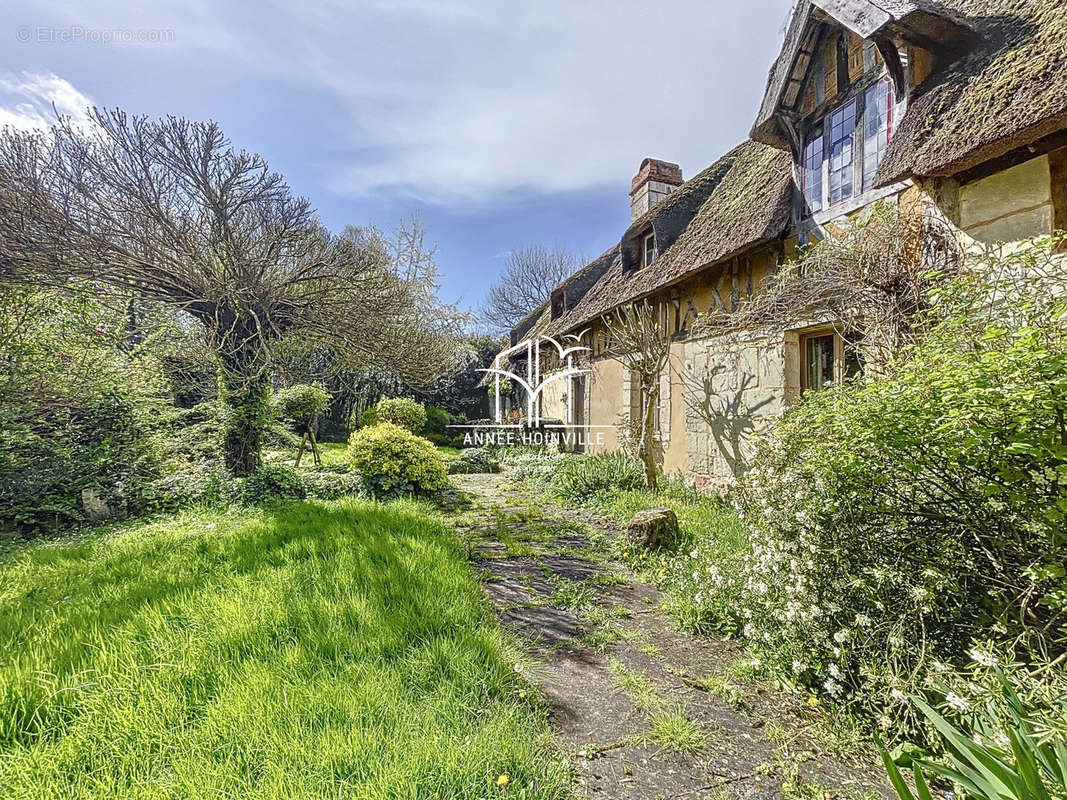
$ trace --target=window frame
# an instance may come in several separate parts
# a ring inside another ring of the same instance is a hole
[[[811,220],[817,215],[822,219],[829,219],[859,206],[869,192],[873,192],[873,176],[877,170],[867,167],[867,145],[866,128],[868,123],[867,100],[872,88],[884,83],[886,95],[886,146],[881,152],[883,161],[894,134],[898,102],[891,76],[875,45],[869,40],[864,40],[864,74],[854,83],[839,86],[835,94],[832,87],[825,86],[825,103],[816,103],[811,112],[802,120],[799,158],[797,162],[800,196],[797,206],[798,222]],[[834,137],[834,118],[847,111],[853,105],[850,164],[831,170],[832,154],[835,148],[845,147],[848,136]],[[820,132],[823,144],[821,179],[821,202],[813,205],[809,198],[812,183],[816,173],[809,168],[809,145],[819,138]],[[821,57],[814,57],[805,80],[825,83],[829,67],[824,50],[820,49]],[[832,184],[840,178],[841,184],[839,195],[835,201]],[[813,65],[825,65],[822,71]],[[870,157],[877,157],[877,150]]]
[[[887,151],[893,135],[893,123],[894,97],[891,77],[887,74],[874,82],[862,88],[863,104],[861,163],[860,169],[861,177],[861,192],[869,191],[873,186],[873,179]],[[872,154],[867,151],[868,138],[867,131],[868,116],[870,109],[869,101],[871,92],[877,89],[884,89],[886,102],[885,121],[886,144],[878,162],[870,172],[868,183],[868,159]]]
[[[826,161],[825,156],[825,148],[826,140],[824,127],[820,124],[810,134],[802,152],[801,175],[801,191],[804,208],[804,217],[807,218],[823,210],[826,206],[826,185],[824,173]],[[812,174],[818,174],[819,195],[816,208],[809,198],[809,181]],[[819,157],[816,169],[809,169],[809,150],[818,143],[817,150],[811,153],[817,152]]]
[[[825,190],[827,198],[827,207],[832,208],[853,198],[856,194],[856,126],[860,111],[859,98],[854,96],[828,113],[823,129],[829,131],[826,147],[826,153],[828,184]],[[841,146],[843,152],[846,141],[848,150],[848,162],[835,168],[833,164],[835,147]],[[834,176],[841,176],[840,196],[834,200]],[[843,134],[848,119],[851,118],[851,128],[847,134]],[[843,135],[838,136],[835,130],[840,127]],[[845,181],[847,177],[847,194],[844,193]],[[835,121],[840,116],[840,123]],[[846,114],[850,109],[852,114]]]
[[[821,391],[828,387],[824,385],[818,388],[810,387],[808,344],[811,340],[832,337],[833,343],[832,376],[829,383],[838,384],[852,375],[862,373],[865,368],[862,349],[861,339],[848,344],[838,331],[831,326],[801,332],[798,338],[800,353],[800,387],[801,393],[809,391]],[[850,374],[848,370],[848,354],[851,347],[856,354],[857,371]]]
[[[655,262],[656,256],[655,232],[653,231],[646,234],[642,237],[641,266],[642,268],[650,266]],[[649,246],[651,242],[651,255]]]
[[[816,340],[830,338],[832,342],[832,354],[830,383],[837,383],[838,369],[838,347],[840,338],[832,328],[825,328],[803,333],[800,337],[801,365],[800,384],[801,392],[824,390],[827,386],[812,387],[809,374],[811,364],[809,354],[809,343]]]

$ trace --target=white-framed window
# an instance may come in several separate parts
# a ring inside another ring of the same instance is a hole
[[[646,235],[643,240],[642,261],[642,266],[645,267],[652,265],[655,259],[656,253],[655,236],[654,232]]]
[[[821,129],[817,134],[811,137],[804,148],[802,178],[806,214],[810,214],[821,210],[823,206],[823,136]]]
[[[852,100],[833,112],[830,117],[829,127],[830,131],[829,168],[829,203],[832,206],[853,196],[854,151],[854,138],[856,123],[856,101]]]
[[[863,191],[869,190],[873,185],[875,174],[885,155],[891,134],[892,109],[890,81],[888,76],[869,87],[865,93],[864,119],[863,172]]]

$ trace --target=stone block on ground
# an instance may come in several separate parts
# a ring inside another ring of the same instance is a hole
[[[646,549],[674,549],[678,545],[680,536],[677,518],[674,511],[669,508],[654,508],[638,512],[627,524],[627,536],[631,545]]]

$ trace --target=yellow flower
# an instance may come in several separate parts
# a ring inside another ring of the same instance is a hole
[[[524,699],[526,697],[526,693],[524,690],[520,690],[518,695],[520,699]]]
[[[808,704],[813,707],[820,705],[819,704],[819,699],[814,695],[808,698]]]
[[[496,783],[498,787],[502,788],[507,786],[510,782],[510,776],[506,773],[498,776]]]

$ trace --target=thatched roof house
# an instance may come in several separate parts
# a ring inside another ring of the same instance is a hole
[[[582,300],[556,316],[547,331],[554,334],[574,330],[621,305],[669,286],[759,243],[781,238],[789,226],[792,197],[792,182],[788,155],[750,140],[735,148],[631,223],[618,245],[597,259],[601,267],[610,262],[610,266]],[[650,232],[653,236],[657,253],[651,265],[641,267],[640,239]]]
[[[800,0],[796,5],[780,53],[772,66],[750,138],[685,183],[677,164],[647,158],[641,162],[630,191],[631,222],[617,244],[554,289],[544,304],[513,329],[513,346],[533,337],[590,333],[587,376],[560,369],[551,390],[533,391],[540,413],[605,433],[600,449],[622,447],[628,419],[647,419],[646,398],[656,397],[654,429],[664,471],[690,475],[698,485],[729,486],[745,468],[750,452],[749,437],[803,392],[820,390],[864,368],[863,337],[845,343],[832,318],[812,317],[760,331],[735,329],[725,336],[696,321],[708,313],[731,315],[804,243],[829,236],[879,202],[936,215],[954,228],[963,245],[981,247],[1067,230],[1067,7],[1062,0]],[[655,391],[636,383],[604,317],[622,305],[648,299],[669,341],[671,360]],[[554,366],[537,363],[536,376],[551,375]]]

